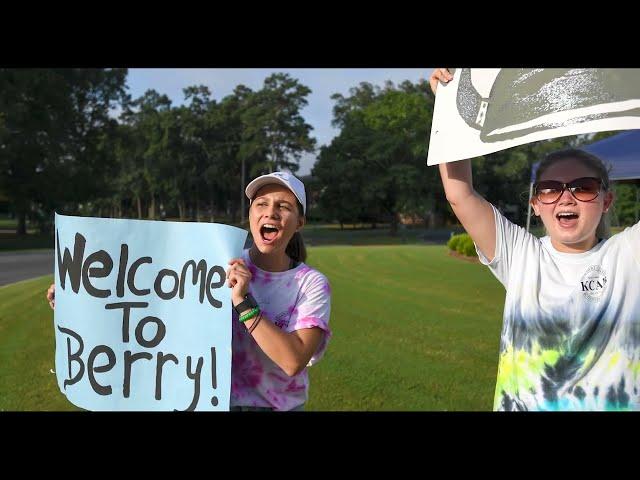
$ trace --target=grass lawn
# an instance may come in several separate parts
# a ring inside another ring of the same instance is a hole
[[[327,275],[333,289],[331,325],[333,336],[324,358],[310,370],[311,384],[307,410],[491,410],[496,377],[500,328],[505,291],[485,267],[448,256],[445,246],[394,245],[390,246],[331,246],[310,248],[309,263]],[[59,391],[54,376],[49,370],[54,367],[54,340],[51,310],[44,299],[44,292],[53,279],[49,276],[0,288],[0,410],[76,410]]]
[[[0,217],[0,229],[15,229],[17,226],[17,220],[8,218]]]
[[[327,275],[333,289],[331,326],[334,334],[324,359],[310,370],[311,382],[308,410],[491,410],[497,371],[499,339],[504,298],[504,289],[484,266],[449,257],[445,246],[379,246],[375,247],[318,247],[310,251],[309,263]]]
[[[53,277],[48,276],[0,287],[0,410],[78,410],[59,392],[55,374],[49,373],[54,367],[54,358],[55,344],[52,312],[44,296],[47,288],[52,283]]]

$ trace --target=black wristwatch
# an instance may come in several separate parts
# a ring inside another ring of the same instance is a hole
[[[258,306],[257,302],[253,296],[249,292],[244,298],[242,302],[237,305],[233,307],[234,309],[239,315],[246,310],[250,310]]]

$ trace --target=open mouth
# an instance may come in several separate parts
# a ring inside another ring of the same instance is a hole
[[[579,216],[576,212],[560,212],[555,216],[561,226],[565,228],[569,228],[574,226],[577,224]]]
[[[260,228],[260,232],[262,239],[265,243],[269,243],[273,241],[277,236],[279,231],[278,227],[272,224],[265,224]]]

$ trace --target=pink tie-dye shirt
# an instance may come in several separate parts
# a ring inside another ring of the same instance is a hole
[[[323,274],[303,263],[292,269],[282,272],[268,272],[260,269],[251,262],[247,249],[242,256],[252,274],[249,292],[253,295],[264,315],[280,328],[287,332],[308,328],[317,327],[324,331],[323,340],[307,366],[317,363],[326,349],[331,333],[329,326],[331,289],[328,280]],[[307,401],[309,384],[307,368],[291,378],[262,351],[244,326],[238,320],[237,314],[233,311],[232,347],[231,406],[246,406],[269,407],[275,410],[290,410],[303,405]]]

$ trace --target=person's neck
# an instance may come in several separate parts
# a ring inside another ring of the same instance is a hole
[[[598,239],[595,235],[591,238],[580,242],[570,244],[566,244],[555,240],[551,237],[551,242],[554,248],[558,251],[564,253],[583,253],[588,251],[592,249],[598,243]]]
[[[272,272],[280,272],[288,270],[291,264],[291,258],[284,252],[275,252],[272,254],[263,254],[253,245],[249,251],[249,255],[252,263],[262,270]]]

